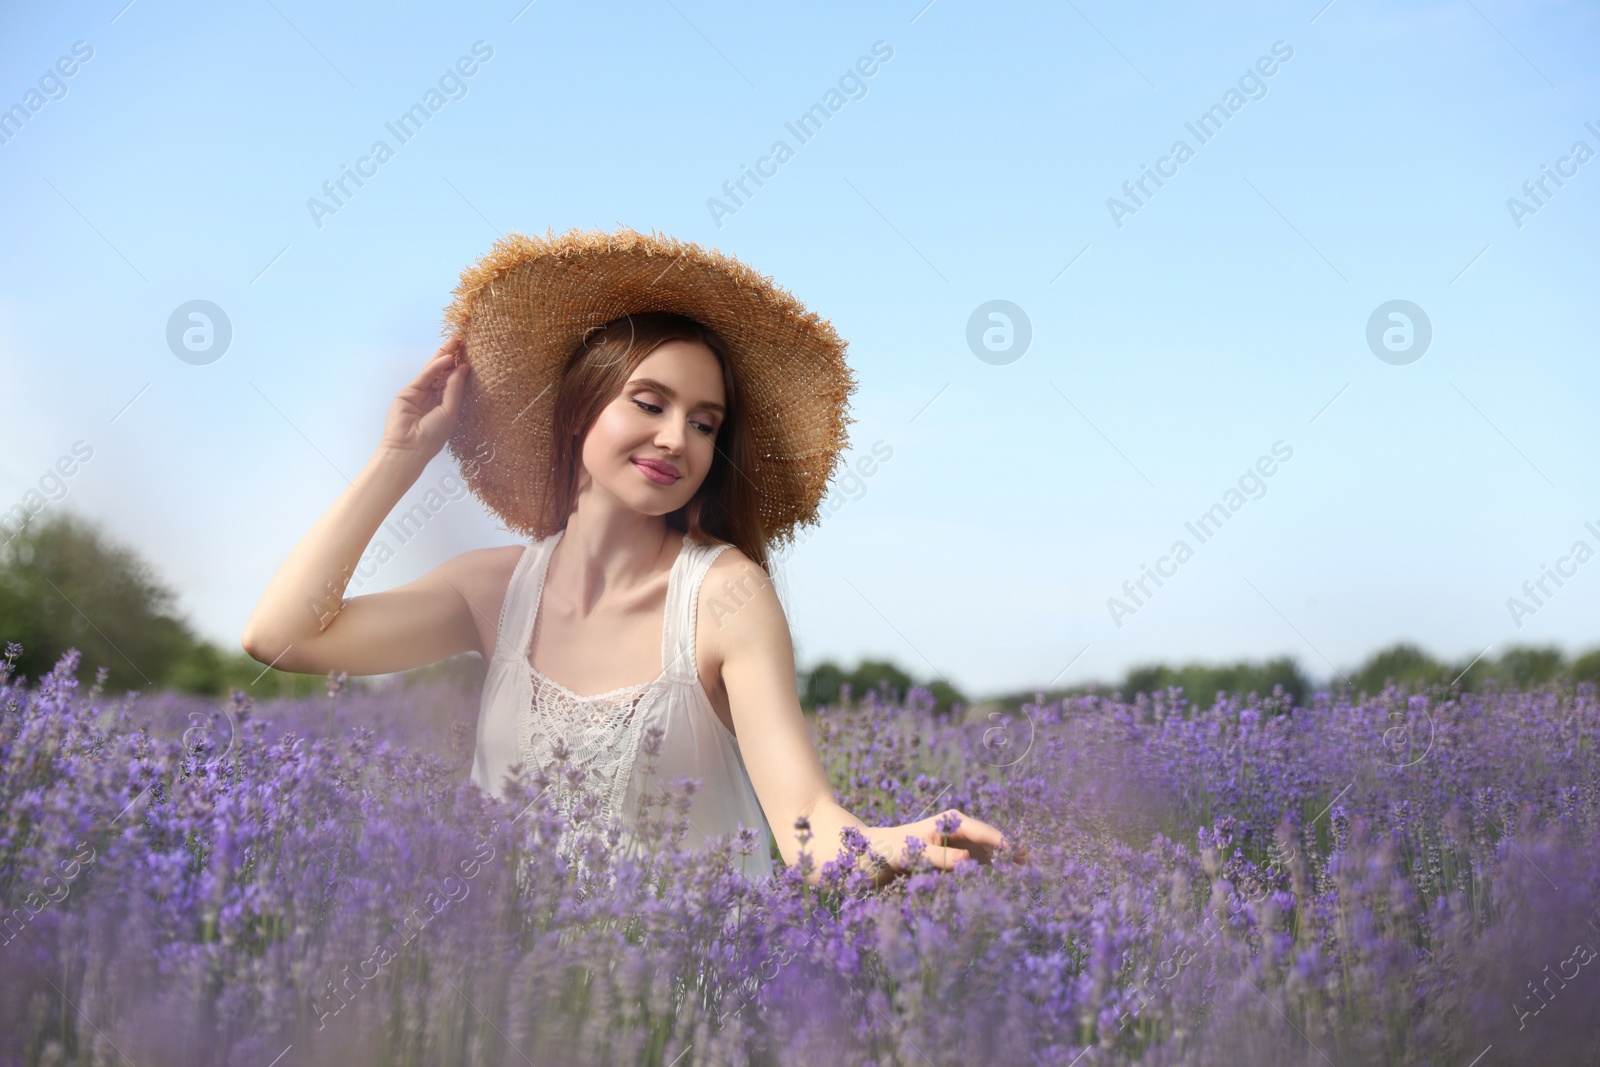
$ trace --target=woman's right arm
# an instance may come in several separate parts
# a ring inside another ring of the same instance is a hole
[[[353,481],[304,536],[280,566],[246,624],[241,643],[252,658],[285,671],[322,674],[337,671],[358,675],[388,673],[413,668],[466,651],[482,651],[484,627],[473,618],[497,574],[504,577],[507,548],[467,551],[399,589],[343,599],[344,590],[376,530],[443,445],[458,418],[468,367],[455,363],[461,344],[454,338],[438,350],[418,377],[395,397],[379,448]]]

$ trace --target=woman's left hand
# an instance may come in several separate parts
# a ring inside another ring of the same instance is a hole
[[[947,809],[937,815],[916,822],[876,830],[873,851],[884,856],[893,872],[902,873],[910,868],[905,855],[907,836],[925,842],[923,853],[936,868],[947,870],[966,862],[991,863],[997,849],[1012,847],[998,828],[967,816],[955,809]],[[1017,859],[1026,862],[1025,849],[1018,849]]]

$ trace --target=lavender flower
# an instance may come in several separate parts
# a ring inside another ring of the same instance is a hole
[[[439,686],[402,690],[328,684],[361,726],[336,743],[323,729],[323,698],[215,703],[171,693],[110,700],[97,688],[79,689],[75,650],[34,685],[0,670],[0,868],[0,1062],[270,1063],[290,1046],[296,1064],[711,1062],[998,1062],[1114,1064],[1281,1063],[1291,1048],[1318,1062],[1463,1063],[1492,1042],[1507,1061],[1580,1062],[1594,1050],[1576,941],[1592,942],[1600,884],[1600,708],[1592,687],[1427,697],[1391,691],[1360,701],[1319,692],[1285,713],[1233,695],[1197,709],[1174,690],[1126,702],[1096,694],[1027,706],[1035,730],[1025,756],[997,767],[980,723],[937,718],[921,692],[894,706],[877,694],[820,711],[812,730],[841,803],[873,826],[919,822],[932,798],[1004,829],[1033,859],[962,879],[934,869],[916,837],[905,841],[906,874],[879,889],[856,866],[868,839],[846,829],[817,886],[807,881],[812,855],[760,882],[742,878],[740,860],[761,838],[750,829],[691,847],[686,814],[695,779],[657,783],[629,831],[582,799],[582,767],[520,768],[503,801],[473,788],[449,730],[474,722],[478,693]],[[1399,767],[1385,738],[1397,713],[1435,725],[1425,757]],[[948,837],[961,822],[952,809],[934,823]]]

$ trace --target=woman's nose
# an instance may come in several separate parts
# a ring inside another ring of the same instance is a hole
[[[687,427],[684,423],[677,420],[666,420],[658,434],[658,444],[665,450],[675,455],[682,452],[687,436]]]

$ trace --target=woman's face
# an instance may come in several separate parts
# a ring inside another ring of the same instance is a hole
[[[714,459],[714,443],[725,417],[725,396],[721,364],[709,348],[695,341],[672,340],[660,345],[633,370],[619,395],[602,410],[582,444],[581,461],[585,476],[580,479],[580,493],[597,487],[642,514],[664,515],[685,505],[704,482]]]

